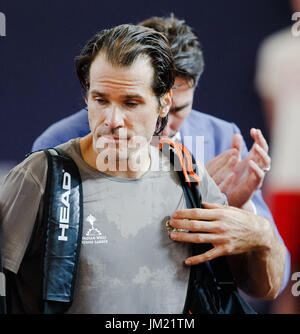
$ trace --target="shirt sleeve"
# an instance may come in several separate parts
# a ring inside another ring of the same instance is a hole
[[[46,169],[40,168],[41,173],[41,178],[34,174],[33,168],[28,168],[27,164],[20,164],[10,171],[0,189],[0,216],[2,235],[3,266],[8,270],[17,273],[30,240],[37,216],[43,192],[43,179],[46,175]],[[40,163],[36,163],[37,166],[41,166]]]

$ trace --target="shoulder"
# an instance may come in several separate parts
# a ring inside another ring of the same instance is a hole
[[[11,187],[17,187],[22,185],[31,183],[35,185],[40,191],[42,193],[44,189],[44,183],[47,171],[47,159],[45,154],[42,150],[37,152],[31,153],[27,158],[10,170],[4,182],[11,185]],[[26,182],[24,181],[26,178]]]
[[[30,210],[32,207],[34,202],[39,200],[43,195],[45,191],[48,171],[48,162],[46,154],[42,151],[39,151],[32,153],[24,160],[9,171],[2,184],[0,190],[0,203],[2,210],[10,211],[10,207],[19,208],[25,206]],[[72,151],[72,144],[67,143],[59,146],[68,154]],[[9,216],[8,212],[6,216]]]
[[[220,118],[201,112],[194,110],[192,110],[189,116],[185,121],[182,127],[181,132],[182,136],[204,136],[205,142],[210,144],[210,145],[219,147],[220,146],[227,149],[228,145],[230,146],[231,141],[232,137],[235,133],[241,133],[240,129],[239,129],[235,123],[226,121]]]
[[[183,126],[188,126],[194,128],[202,128],[204,129],[208,127],[214,129],[219,129],[230,130],[232,131],[239,128],[232,122],[230,122],[220,118],[213,116],[209,114],[198,111],[193,109],[185,122]]]
[[[194,110],[192,110],[189,116],[182,125],[180,133],[183,141],[188,148],[192,151],[196,159],[201,159],[206,162],[227,150],[231,147],[232,138],[234,134],[241,134],[240,130],[235,123],[227,121],[217,117],[201,112]]]

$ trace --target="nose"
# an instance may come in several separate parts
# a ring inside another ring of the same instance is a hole
[[[124,126],[124,119],[122,111],[116,106],[112,106],[107,112],[106,118],[104,123],[106,123],[104,124],[112,129],[115,129],[120,128]]]

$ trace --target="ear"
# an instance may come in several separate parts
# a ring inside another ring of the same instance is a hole
[[[161,118],[166,117],[169,111],[172,104],[172,90],[169,90],[164,96],[160,98],[160,102],[159,115]]]

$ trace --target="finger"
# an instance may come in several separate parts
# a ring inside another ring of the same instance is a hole
[[[267,152],[261,148],[258,144],[255,144],[254,147],[255,152],[257,153],[259,157],[257,158],[257,157],[254,159],[256,163],[261,162],[262,162],[262,168],[270,166],[271,162],[271,159]],[[259,158],[259,161],[257,160]]]
[[[222,209],[228,207],[220,204],[214,203],[202,202],[203,207],[207,209]]]
[[[235,176],[235,174],[234,173],[230,173],[226,179],[218,185],[219,188],[222,193],[227,193],[231,186],[234,180]]]
[[[242,136],[240,134],[236,134],[232,137],[231,148],[236,148],[240,155],[242,147],[243,140],[242,142]]]
[[[196,256],[190,257],[185,260],[185,264],[188,265],[195,265],[201,263],[203,263],[207,261],[211,261],[213,259],[224,255],[221,247],[215,247],[202,254],[200,254]]]
[[[204,232],[217,233],[221,231],[220,224],[221,223],[210,222],[198,220],[186,220],[172,219],[169,221],[169,225],[174,228],[179,229],[187,230],[193,232]]]
[[[259,189],[257,188],[261,187],[263,180],[265,176],[265,174],[261,168],[252,160],[249,161],[250,172],[254,173],[255,177],[256,178],[252,179],[252,183],[251,187],[254,188]]]
[[[215,244],[219,243],[224,242],[224,236],[216,234],[208,233],[198,233],[178,232],[174,232],[174,231],[170,233],[170,238],[175,241],[184,242],[195,243],[199,244],[200,243],[210,243]]]
[[[173,219],[181,219],[200,220],[216,220],[216,214],[210,210],[195,208],[193,209],[184,209],[175,211],[172,216]]]
[[[216,218],[215,221],[223,221],[225,216],[228,214],[228,211],[225,212],[224,210],[229,210],[227,209],[234,210],[237,208],[228,205],[224,205],[215,203],[212,203],[202,202],[202,206],[206,209],[210,210],[210,212],[213,212]],[[204,210],[203,208],[202,210]]]
[[[255,142],[266,152],[268,152],[269,148],[269,147],[266,140],[263,135],[260,129],[256,129],[252,128],[250,131],[250,133]]]
[[[216,157],[206,164],[206,168],[210,176],[213,177],[220,169],[220,168],[224,167],[232,156],[236,156],[237,158],[239,155],[239,151],[238,153],[237,149],[230,149],[222,153]]]
[[[238,158],[234,156],[232,156],[226,164],[213,176],[213,178],[215,182],[218,186],[231,174],[233,169],[236,165],[238,162]]]
[[[221,205],[215,208],[218,210],[211,210],[211,208],[207,209],[198,208],[188,209],[177,210],[173,213],[172,218],[175,219],[181,219],[202,220],[218,220],[220,213],[220,209],[226,208],[226,206]]]
[[[231,154],[229,151],[226,151],[222,153],[214,158],[205,165],[206,168],[211,177],[212,176],[213,176],[230,158]]]

